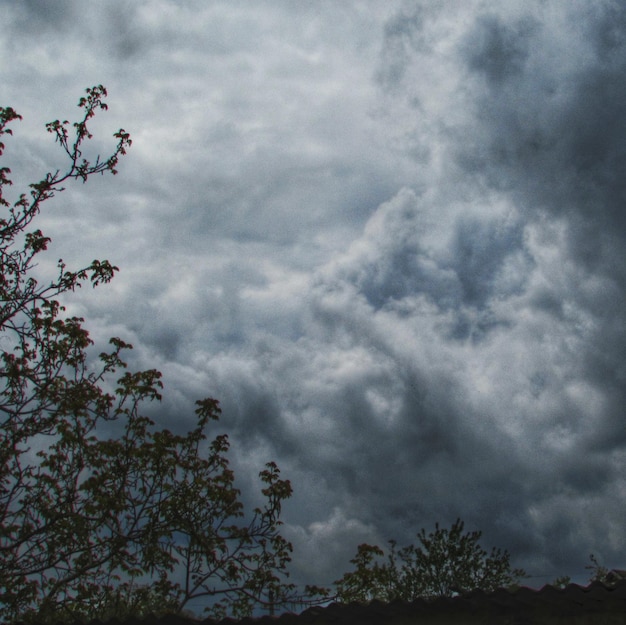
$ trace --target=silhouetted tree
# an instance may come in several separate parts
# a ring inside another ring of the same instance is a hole
[[[525,574],[523,569],[511,569],[509,552],[494,548],[489,553],[479,545],[480,531],[464,533],[464,523],[459,518],[449,529],[441,528],[436,524],[435,531],[427,534],[424,528],[417,534],[418,544],[398,549],[395,541],[390,541],[391,548],[385,560],[383,550],[379,547],[365,544],[359,545],[356,557],[351,561],[356,568],[335,582],[337,597],[341,602],[378,600],[387,601],[398,599],[411,601],[421,597],[453,596],[477,589],[488,591],[517,584]]]
[[[605,583],[608,581],[610,572],[608,568],[602,565],[598,560],[596,556],[592,553],[589,557],[591,564],[587,565],[585,568],[591,572],[590,579],[589,581],[592,582],[599,581]]]
[[[281,504],[291,493],[291,486],[271,462],[259,474],[265,503],[246,517],[227,457],[230,442],[224,434],[208,439],[207,428],[220,414],[218,402],[211,398],[198,401],[194,429],[183,435],[157,428],[142,412],[143,403],[161,399],[161,374],[155,370],[128,372],[122,354],[132,347],[119,338],[111,338],[109,349],[96,358],[90,356],[93,342],[80,317],[67,317],[61,301],[86,282],[96,286],[110,281],[118,269],[107,260],[95,260],[83,269],[71,270],[60,260],[56,277],[40,283],[34,270],[36,258],[46,250],[51,239],[32,226],[45,203],[63,190],[62,185],[74,179],[85,182],[95,174],[115,173],[118,161],[132,143],[129,134],[122,129],[115,133],[116,146],[109,158],[89,161],[83,157],[84,144],[92,137],[87,126],[97,111],[106,109],[106,90],[101,85],[89,89],[79,102],[83,117],[73,125],[57,120],[46,125],[68,158],[67,168],[48,174],[11,203],[7,197],[10,169],[0,167],[0,358],[0,621],[23,619],[52,620],[119,616],[154,609],[179,612],[193,599],[205,598],[213,615],[244,615],[260,604],[282,605],[293,588],[281,581],[292,547],[279,533]],[[11,108],[0,108],[0,140],[12,134],[9,124],[22,118]]]

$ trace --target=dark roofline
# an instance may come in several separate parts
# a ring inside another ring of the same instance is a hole
[[[546,585],[539,589],[524,587],[513,589],[499,589],[489,593],[479,590],[454,597],[445,597],[407,602],[398,600],[388,603],[375,600],[369,603],[333,604],[309,608],[300,614],[287,613],[277,617],[267,616],[237,620],[225,619],[221,621],[205,620],[201,625],[309,625],[326,624],[339,625],[396,623],[422,625],[445,622],[467,625],[474,623],[547,623],[556,617],[569,623],[588,622],[590,617],[600,618],[606,615],[622,616],[622,620],[612,621],[626,624],[626,579],[620,578],[611,583],[594,582],[587,586],[571,584],[563,588]],[[180,621],[166,625],[184,625]]]
[[[444,597],[432,599],[420,599],[410,602],[398,600],[387,603],[375,600],[369,603],[332,604],[308,608],[300,614],[287,613],[277,616],[246,617],[241,619],[201,620],[176,615],[150,616],[143,618],[114,619],[107,621],[106,625],[350,625],[356,624],[427,625],[444,623],[464,625],[482,625],[486,623],[537,625],[557,623],[579,624],[626,623],[626,578],[615,575],[610,583],[594,582],[586,586],[570,584],[563,588],[546,585],[539,589],[524,587],[513,589],[500,589],[488,593],[478,590],[454,597]],[[103,625],[101,621],[95,620],[86,625]],[[85,625],[65,622],[56,625]]]

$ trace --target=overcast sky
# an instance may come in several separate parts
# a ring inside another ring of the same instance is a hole
[[[62,256],[74,268],[105,257],[122,269],[112,284],[95,290],[85,289],[70,302],[101,345],[113,334],[134,344],[133,366],[163,370],[167,389],[158,417],[172,427],[191,426],[194,400],[210,395],[220,399],[225,414],[215,430],[231,434],[236,471],[247,494],[266,460],[276,460],[296,492],[284,511],[285,535],[294,542],[294,580],[328,584],[346,571],[359,543],[412,542],[418,530],[464,518],[468,529],[482,529],[485,546],[507,548],[537,587],[565,573],[584,583],[591,551],[608,567],[626,568],[626,211],[626,3],[607,0],[410,0],[133,0],[0,0],[0,99],[25,116],[8,141],[4,160],[22,186],[63,165],[62,155],[43,125],[54,118],[77,119],[76,103],[86,87],[102,82],[109,90],[109,110],[94,123],[94,150],[109,151],[119,126],[132,133],[133,146],[116,175],[73,186],[49,204],[39,224],[53,240],[49,263]]]

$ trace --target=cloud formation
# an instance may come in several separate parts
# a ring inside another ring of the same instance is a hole
[[[122,125],[136,140],[117,177],[70,189],[42,221],[59,254],[76,265],[104,256],[122,267],[121,275],[107,288],[78,294],[74,303],[98,337],[120,335],[137,345],[133,364],[163,369],[168,390],[158,418],[184,427],[195,398],[210,394],[220,399],[225,412],[220,427],[232,434],[235,465],[246,495],[265,460],[274,459],[293,482],[296,494],[285,511],[286,531],[295,544],[294,574],[297,581],[326,583],[342,575],[359,542],[411,541],[418,529],[465,518],[468,527],[483,529],[486,543],[507,548],[537,586],[565,573],[585,582],[587,554],[594,551],[607,566],[624,567],[626,346],[625,195],[626,10],[612,2],[387,2],[383,3],[197,2],[79,3],[66,0],[51,14],[42,2],[5,3],[0,38],[4,99],[24,115],[18,150],[6,149],[13,170],[25,176],[55,168],[57,153],[42,140],[43,121],[72,114],[71,105],[85,86],[102,81],[110,90],[110,112],[96,125],[97,149],[106,149],[105,133]]]

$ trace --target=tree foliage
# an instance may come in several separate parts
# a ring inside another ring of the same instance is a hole
[[[488,591],[517,584],[525,574],[523,569],[511,569],[509,552],[494,548],[489,553],[480,546],[481,531],[464,532],[464,523],[459,518],[448,530],[436,524],[434,532],[427,534],[424,528],[417,535],[418,543],[398,549],[394,541],[390,542],[391,548],[386,557],[381,547],[364,544],[359,546],[355,558],[351,561],[355,568],[335,582],[338,599],[343,602],[380,600],[387,601],[398,599],[411,601],[421,597],[428,598],[461,594],[476,589]]]
[[[271,462],[259,473],[264,503],[246,518],[227,455],[230,440],[224,434],[208,439],[207,428],[221,414],[218,402],[211,397],[197,402],[195,427],[185,435],[158,428],[141,412],[145,403],[161,399],[161,374],[155,370],[128,372],[123,354],[132,347],[119,338],[112,338],[108,349],[97,355],[82,318],[65,316],[64,299],[85,283],[97,286],[110,281],[118,269],[107,260],[95,260],[80,270],[71,270],[60,260],[53,280],[38,280],[35,260],[46,250],[51,239],[32,225],[45,203],[63,190],[62,184],[74,180],[85,182],[96,174],[115,173],[118,162],[132,143],[129,134],[122,129],[115,133],[116,147],[108,158],[90,161],[83,157],[85,142],[92,138],[87,125],[97,112],[106,109],[106,90],[101,85],[89,89],[80,100],[81,118],[77,123],[56,120],[46,125],[68,160],[67,167],[48,174],[11,203],[6,195],[11,183],[9,167],[0,167],[0,380],[0,620],[34,619],[38,621],[119,616],[153,609],[180,612],[194,600],[206,599],[212,614],[248,615],[256,604],[283,602],[291,587],[282,583],[282,573],[290,558],[291,546],[279,533],[281,504],[291,493],[290,482],[281,479],[277,466]],[[0,108],[0,140],[12,134],[9,124],[22,118],[11,108]]]
[[[591,582],[600,582],[605,583],[609,582],[611,572],[606,566],[602,565],[595,554],[591,553],[589,557],[590,563],[584,567],[591,572],[589,580]]]

